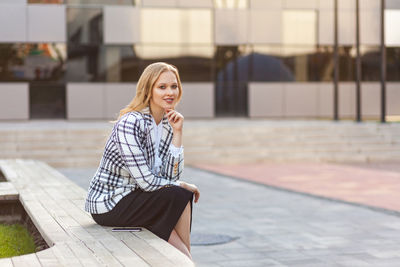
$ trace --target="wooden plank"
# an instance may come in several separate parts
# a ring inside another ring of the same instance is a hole
[[[161,239],[148,230],[146,230],[139,232],[135,232],[134,235],[135,235],[146,242],[156,250],[158,251],[167,258],[174,263],[179,266],[194,266],[194,263],[185,255],[166,241]]]
[[[31,253],[33,254],[28,254],[20,256],[12,257],[11,259],[14,267],[28,267],[26,266],[33,267],[41,267],[40,263],[35,253]]]
[[[45,249],[36,253],[37,258],[38,258],[41,265],[45,267],[58,266],[62,265],[61,264],[61,263],[55,255],[53,251],[53,247],[51,248]]]
[[[88,248],[81,243],[79,242],[67,242],[65,243],[79,260],[83,266],[88,267],[92,266],[95,267],[101,266],[105,266]]]
[[[168,258],[163,255],[147,243],[133,234],[124,232],[112,232],[113,237],[114,236],[126,244],[126,246],[136,253],[146,262],[151,266],[168,266],[172,267],[176,265],[172,262],[168,260]]]
[[[0,200],[18,200],[19,195],[18,192],[11,182],[0,182]]]
[[[11,259],[12,258],[1,258],[0,261],[0,267],[13,267],[13,265]]]
[[[73,267],[77,266],[83,266],[82,264],[76,256],[72,251],[66,244],[62,243],[57,243],[56,245],[50,248],[55,256],[61,264],[63,266],[69,266]]]

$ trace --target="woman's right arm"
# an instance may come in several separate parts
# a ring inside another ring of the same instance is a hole
[[[142,148],[139,136],[143,133],[144,129],[142,129],[140,120],[134,114],[129,114],[123,118],[117,123],[114,137],[114,141],[129,173],[133,177],[140,188],[144,191],[154,191],[159,189],[162,187],[170,185],[179,185],[179,182],[172,181],[159,176],[154,175],[151,171],[149,164],[146,159],[144,150]]]

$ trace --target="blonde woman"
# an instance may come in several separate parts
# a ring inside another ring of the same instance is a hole
[[[109,137],[99,166],[90,184],[85,205],[85,210],[92,214],[93,219],[100,225],[121,227],[130,226],[138,226],[145,227],[161,238],[167,241],[185,254],[191,259],[190,248],[190,237],[192,210],[192,201],[197,202],[201,194],[195,185],[179,181],[184,167],[182,137],[184,117],[174,109],[182,95],[182,88],[177,68],[166,63],[158,62],[146,67],[137,84],[136,95],[126,108],[122,109]]]

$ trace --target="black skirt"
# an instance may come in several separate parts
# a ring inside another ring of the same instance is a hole
[[[91,214],[96,223],[104,226],[125,227],[143,227],[149,230],[164,240],[168,241],[170,235],[186,206],[190,201],[191,209],[191,214],[190,229],[192,222],[192,209],[193,193],[190,191],[178,186],[165,187],[153,192],[145,192],[141,190],[136,190],[121,199],[111,211],[101,214]]]

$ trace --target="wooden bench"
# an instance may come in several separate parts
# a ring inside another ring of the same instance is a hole
[[[171,245],[144,228],[142,232],[112,232],[110,227],[104,227],[96,224],[88,213],[84,211],[84,200],[86,196],[86,192],[67,178],[43,162],[30,160],[0,160],[0,169],[8,181],[0,183],[0,199],[19,199],[34,224],[50,248],[32,254],[0,259],[0,266],[134,266],[195,266],[192,262],[182,253]]]

